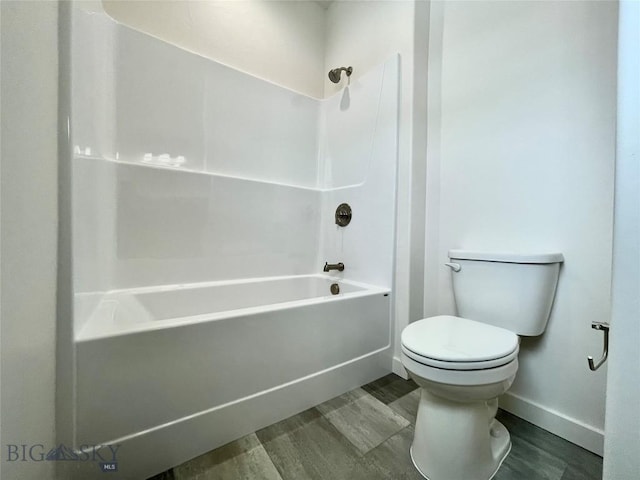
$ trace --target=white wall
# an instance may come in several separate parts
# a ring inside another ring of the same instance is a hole
[[[391,287],[397,138],[398,76],[397,55],[356,78],[348,89],[321,102],[230,68],[114,22],[97,9],[88,14],[81,3],[72,14],[72,141],[74,152],[74,276],[76,292],[93,292],[128,287],[320,272],[323,261],[339,258],[349,265],[345,277]],[[336,229],[332,215],[338,203],[351,201],[356,219],[348,229]],[[156,168],[162,152],[183,162],[176,168]],[[372,232],[380,232],[371,243]]]
[[[320,191],[212,175],[135,165],[120,164],[104,160],[75,158],[74,163],[74,220],[76,291],[85,292],[133,287],[310,273],[318,269],[316,255],[319,235]]]
[[[75,284],[77,293],[139,286],[306,273],[317,270],[316,261],[320,203],[318,187],[318,126],[322,102],[225,66],[119,24],[97,9],[88,14],[81,3],[72,10],[71,46],[72,74],[72,141],[74,152],[74,226]],[[177,169],[157,168],[162,153],[182,162]]]
[[[7,480],[31,478],[54,479],[53,462],[7,461],[7,444],[42,444],[46,449],[54,445],[54,394],[56,291],[57,154],[57,4],[52,2],[22,2],[2,1],[1,6],[1,165],[1,261],[0,279],[2,286],[0,303],[2,364],[1,369],[1,410],[2,478]],[[42,452],[36,447],[34,453]]]
[[[608,363],[606,430],[603,476],[604,480],[624,480],[636,477],[640,471],[640,370],[640,262],[640,170],[639,162],[640,150],[640,90],[640,2],[624,1],[620,5],[618,68],[618,105],[614,250],[610,355]]]
[[[310,1],[247,1],[243,0],[225,1],[108,1],[103,1],[106,12],[118,21],[191,51],[216,60],[237,69],[318,98],[322,98],[324,71],[322,61],[324,49],[324,8],[317,3]]]
[[[423,247],[418,232],[424,231],[424,152],[420,150],[420,143],[413,143],[420,137],[426,111],[425,99],[421,94],[426,88],[424,81],[414,76],[423,70],[413,68],[416,61],[425,63],[427,45],[423,35],[428,26],[428,2],[402,0],[366,2],[337,1],[330,4],[327,10],[326,31],[325,71],[342,66],[353,66],[352,82],[374,65],[394,54],[400,53],[400,99],[399,120],[395,273],[395,322],[396,336],[408,322],[412,311],[415,319],[422,318],[423,281],[411,282],[412,268],[422,269],[423,259]],[[343,74],[343,80],[337,85],[325,78],[325,96],[337,91],[347,84]],[[406,375],[399,361],[399,348],[395,350],[394,372]],[[416,24],[421,30],[416,33]]]
[[[443,45],[440,58],[433,56],[434,72],[440,71],[439,102],[431,112],[439,141],[429,145],[429,168],[440,176],[429,191],[427,204],[439,211],[427,221],[428,238],[438,246],[428,245],[426,313],[454,313],[449,271],[442,265],[450,248],[508,251],[561,251],[565,257],[553,310],[546,333],[542,337],[522,339],[518,377],[502,406],[596,452],[602,452],[602,430],[604,421],[605,369],[592,374],[586,366],[586,354],[598,355],[602,338],[590,328],[591,322],[609,320],[615,139],[616,4],[609,2],[484,2],[439,3]]]
[[[321,266],[327,261],[331,263],[341,262],[345,263],[345,271],[337,275],[348,279],[390,288],[393,284],[393,262],[397,155],[398,115],[399,57],[395,56],[354,80],[348,88],[323,101],[324,145],[322,159],[322,184],[326,187],[322,192],[321,238],[317,266]],[[352,207],[353,218],[347,227],[335,226],[335,209],[342,203],[347,203]]]
[[[83,11],[84,4],[79,3],[74,10],[72,29],[73,107],[74,117],[82,120],[74,123],[74,143],[81,153],[88,155],[138,163],[148,154],[156,160],[159,155],[167,154],[174,159],[181,157],[181,168],[309,187],[316,187],[319,104],[317,100],[228,67],[117,23],[97,8],[92,12]]]

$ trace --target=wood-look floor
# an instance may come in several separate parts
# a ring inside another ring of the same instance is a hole
[[[411,461],[409,454],[419,396],[416,384],[391,374],[369,384],[237,440],[156,476],[152,480],[377,480],[422,480]],[[600,480],[602,475],[602,458],[506,412],[499,410],[497,417],[511,433],[512,449],[494,479],[499,480]]]

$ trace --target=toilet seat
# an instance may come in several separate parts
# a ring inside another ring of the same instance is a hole
[[[403,330],[401,340],[403,353],[414,361],[433,368],[449,370],[483,370],[495,368],[508,364],[518,357],[519,345],[519,338],[514,333],[502,328],[455,316],[441,315],[420,320],[411,324]]]
[[[427,381],[450,385],[470,387],[476,387],[484,385],[495,384],[512,381],[517,371],[519,366],[517,357],[503,365],[491,368],[483,369],[464,370],[444,369],[430,366],[424,363],[415,360],[407,355],[405,347],[402,350],[402,364],[408,370],[419,385],[424,386],[415,378],[414,374]],[[501,390],[500,394],[505,392]]]
[[[519,352],[519,347],[509,355],[495,359],[486,361],[456,362],[448,362],[419,355],[402,345],[402,352],[408,357],[417,362],[430,367],[447,370],[457,370],[464,371],[483,370],[500,367],[509,363],[516,358]]]

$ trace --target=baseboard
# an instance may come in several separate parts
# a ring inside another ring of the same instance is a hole
[[[409,378],[408,374],[401,361],[398,357],[394,356],[393,358],[392,365],[392,372],[397,375],[405,379]]]
[[[578,420],[547,408],[530,400],[529,400],[509,392],[499,398],[499,404],[501,408],[554,434],[601,456],[603,455],[604,431],[583,423]]]

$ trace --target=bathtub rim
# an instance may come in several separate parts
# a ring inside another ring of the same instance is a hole
[[[376,295],[388,295],[392,292],[389,287],[384,287],[324,274],[303,274],[297,275],[276,276],[188,283],[115,289],[103,292],[87,292],[75,293],[74,298],[79,298],[93,296],[99,298],[95,305],[88,314],[86,320],[76,323],[79,327],[74,336],[75,343],[95,341],[122,336],[183,327],[206,322],[211,322],[240,317],[257,315],[263,313],[314,305]],[[108,296],[123,295],[133,295],[222,286],[262,283],[266,282],[312,278],[344,284],[360,288],[360,290],[336,295],[327,295],[230,310],[164,319],[121,326],[117,329],[108,327],[95,329],[90,328],[91,320],[97,309]]]

